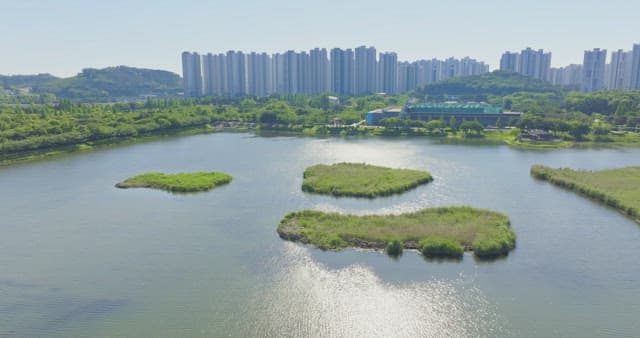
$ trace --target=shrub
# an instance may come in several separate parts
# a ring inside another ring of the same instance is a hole
[[[453,240],[435,237],[430,237],[420,242],[420,250],[425,257],[439,257],[458,258],[462,257],[464,250],[461,244]]]
[[[396,257],[402,255],[403,251],[403,243],[398,240],[393,240],[388,243],[386,247],[386,251],[389,256],[394,256]]]
[[[505,233],[501,236],[492,238],[486,237],[485,236],[479,237],[473,242],[474,253],[477,257],[487,259],[494,258],[507,255],[515,246],[515,236],[510,234]]]

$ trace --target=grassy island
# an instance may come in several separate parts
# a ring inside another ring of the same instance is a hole
[[[586,171],[574,170],[566,168],[555,169],[539,165],[536,165],[531,168],[531,175],[535,178],[548,181],[555,185],[568,189],[617,209],[633,218],[640,223],[640,167],[631,167],[616,169],[612,169],[597,171]]]
[[[147,173],[136,176],[116,184],[117,188],[148,188],[159,189],[174,192],[194,192],[210,190],[218,186],[231,182],[232,178],[229,174],[214,172],[201,172],[187,173],[167,174],[154,172],[152,173]]]
[[[316,165],[305,169],[302,190],[308,192],[338,196],[346,196],[372,198],[404,192],[434,180],[429,172],[407,169],[396,169],[357,163],[340,163],[331,165]]]
[[[465,250],[473,251],[478,258],[493,258],[505,255],[515,247],[515,234],[511,229],[508,217],[496,212],[468,207],[443,207],[420,210],[416,212],[397,215],[374,215],[358,216],[307,210],[288,214],[279,224],[277,231],[281,238],[313,245],[323,249],[337,250],[348,247],[383,249],[393,248],[395,253],[402,251],[394,241],[399,241],[402,248],[420,250],[426,257],[445,257],[460,258]]]

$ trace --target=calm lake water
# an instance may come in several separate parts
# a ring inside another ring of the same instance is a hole
[[[262,337],[640,337],[640,226],[617,212],[530,177],[531,164],[593,169],[640,165],[640,149],[573,149],[553,151],[521,151],[502,146],[443,145],[424,139],[327,139],[272,137],[221,133],[173,139],[84,153],[0,169],[0,336],[36,337],[41,336]],[[467,253],[461,262],[427,261],[411,250],[395,261],[379,252],[356,250],[325,252],[279,239],[275,227],[286,213],[306,208],[354,213],[395,213],[446,205],[469,205],[509,214],[518,237],[516,250],[506,258],[492,262],[479,262]],[[342,161],[361,162],[387,166],[423,169],[432,172],[436,181],[405,194],[373,200],[324,197],[301,192],[302,172],[309,165]],[[225,171],[235,177],[231,184],[204,194],[178,195],[143,189],[118,190],[114,183],[146,171],[178,172],[199,170]]]

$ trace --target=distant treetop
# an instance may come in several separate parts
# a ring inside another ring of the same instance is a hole
[[[508,95],[519,92],[563,92],[562,88],[551,84],[542,80],[524,76],[517,73],[498,71],[479,75],[464,77],[457,77],[427,85],[416,90],[417,93],[429,95],[458,95],[463,96],[486,95]]]

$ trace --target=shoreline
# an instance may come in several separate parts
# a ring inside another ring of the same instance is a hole
[[[639,224],[640,224],[640,211],[632,206],[627,205],[609,193],[569,179],[555,176],[553,170],[559,170],[539,165],[535,165],[530,168],[530,173],[535,179],[548,182],[555,186],[575,193],[581,196],[617,211]]]
[[[573,148],[640,148],[640,136],[634,135],[638,139],[633,142],[626,142],[613,140],[608,142],[594,141],[585,141],[579,142],[571,141],[549,142],[535,142],[531,143],[519,141],[511,138],[508,131],[489,131],[482,137],[465,137],[459,132],[454,134],[448,133],[444,134],[430,135],[422,133],[398,133],[394,134],[382,133],[374,133],[378,128],[357,128],[343,127],[332,128],[341,132],[336,133],[316,134],[304,131],[312,130],[302,126],[286,127],[262,126],[258,124],[235,121],[231,122],[219,122],[213,125],[208,124],[178,129],[171,129],[130,137],[119,137],[81,143],[0,155],[0,168],[23,163],[27,163],[59,156],[139,143],[151,142],[164,139],[222,132],[235,133],[252,133],[256,136],[263,137],[282,136],[324,138],[336,138],[359,137],[389,139],[410,138],[423,138],[447,144],[488,145],[505,145],[513,149],[549,151]]]

